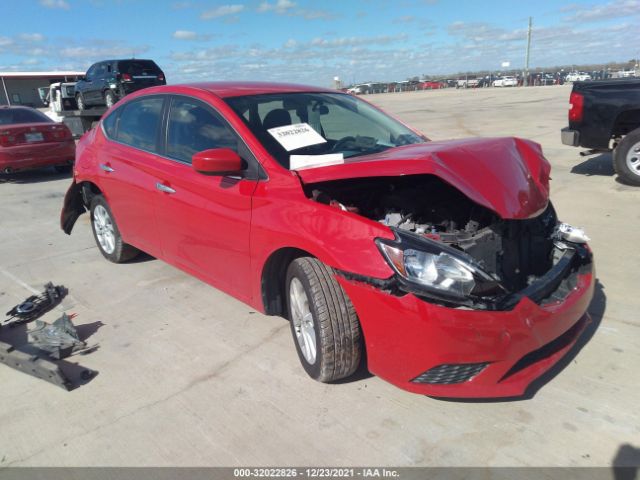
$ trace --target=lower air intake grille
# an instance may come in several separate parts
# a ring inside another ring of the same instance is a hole
[[[462,383],[469,380],[481,372],[489,363],[473,363],[471,364],[445,364],[434,367],[412,380],[413,383],[444,384],[453,384]]]

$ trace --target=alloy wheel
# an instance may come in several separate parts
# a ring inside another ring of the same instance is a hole
[[[640,141],[632,146],[627,154],[626,159],[626,163],[629,170],[636,175],[640,176]]]
[[[317,352],[315,326],[312,313],[310,309],[308,296],[300,280],[294,277],[290,282],[289,293],[289,299],[291,307],[291,315],[297,342],[304,357],[307,362],[312,365],[316,362]]]
[[[113,223],[108,211],[101,205],[97,205],[94,210],[93,215],[93,223],[98,241],[102,250],[108,254],[112,254],[115,250],[116,241],[114,227]]]

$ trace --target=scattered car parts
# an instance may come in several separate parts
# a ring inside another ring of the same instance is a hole
[[[23,323],[28,323],[38,318],[59,304],[68,293],[68,289],[61,285],[55,286],[50,282],[44,286],[45,290],[41,295],[33,295],[29,297],[24,301],[11,309],[6,314],[9,318],[0,323],[0,326],[14,326]]]
[[[60,303],[69,291],[63,285],[55,286],[50,282],[45,285],[45,291],[40,295],[32,295],[6,313],[10,317],[0,324],[0,328],[5,327],[16,327],[35,320],[35,329],[27,330],[28,340],[26,344],[19,344],[14,340],[0,341],[0,362],[10,367],[68,390],[72,389],[88,381],[96,375],[96,371],[62,360],[77,353],[85,354],[95,350],[96,346],[89,347],[80,337],[71,320],[74,315],[69,316],[65,313],[51,324],[37,319]]]

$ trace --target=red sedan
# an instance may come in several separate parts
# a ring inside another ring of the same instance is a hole
[[[439,89],[446,87],[445,86],[443,82],[433,81],[426,81],[421,84],[421,88],[424,90]]]
[[[251,83],[204,83],[150,88],[124,98],[79,142],[73,183],[66,196],[61,218],[62,229],[69,234],[78,216],[89,209],[93,231],[100,253],[112,262],[125,262],[142,250],[188,272],[265,313],[287,317],[302,366],[312,378],[326,383],[352,375],[366,352],[368,370],[407,390],[435,396],[458,397],[520,396],[534,379],[550,368],[574,344],[588,321],[587,310],[595,287],[592,257],[583,232],[560,223],[548,198],[550,167],[537,143],[517,138],[468,139],[444,142],[432,141],[356,96],[309,86]]]
[[[32,108],[20,106],[2,106],[0,110],[0,172],[7,173],[25,169],[52,166],[59,172],[69,171],[74,160],[75,154],[75,144],[70,131],[65,125],[56,123],[44,114]]]

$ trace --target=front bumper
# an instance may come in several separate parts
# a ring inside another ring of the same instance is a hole
[[[575,130],[570,129],[569,127],[566,127],[561,130],[561,140],[563,144],[571,146],[576,147],[580,146],[580,132]]]
[[[412,294],[397,296],[382,291],[370,285],[337,277],[340,283],[351,300],[359,316],[365,338],[369,371],[406,390],[431,396],[459,398],[469,397],[480,398],[515,397],[523,395],[528,386],[561,359],[574,344],[589,322],[587,308],[593,296],[595,277],[592,265],[577,274],[576,284],[563,299],[540,305],[524,296],[510,311],[493,311],[443,307],[427,302]],[[418,383],[435,379],[439,383]],[[469,379],[459,382],[465,375],[471,375]],[[455,383],[445,383],[453,379]]]
[[[75,156],[75,142],[72,140],[61,142],[51,142],[27,145],[20,145],[13,147],[7,147],[0,149],[0,172],[8,168],[16,171],[18,170],[50,166],[63,165],[73,163]]]

